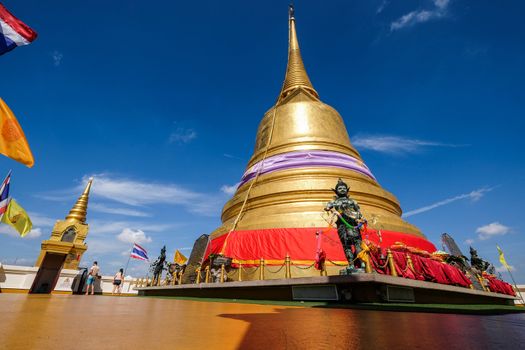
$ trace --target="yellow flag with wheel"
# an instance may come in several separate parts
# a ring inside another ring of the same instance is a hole
[[[505,257],[503,252],[499,246],[497,246],[497,248],[499,255],[499,260],[503,266],[505,266],[509,271],[510,269],[510,267],[506,261]]]
[[[1,222],[7,224],[11,226],[23,237],[32,230],[32,223],[28,215],[22,207],[12,198],[9,203],[6,211],[2,217]]]
[[[13,113],[4,101],[0,97],[0,153],[14,160],[24,164],[31,168],[34,164],[34,159],[26,138],[24,133]]]
[[[175,251],[174,259],[174,263],[181,265],[184,265],[187,261],[188,259],[178,250]]]

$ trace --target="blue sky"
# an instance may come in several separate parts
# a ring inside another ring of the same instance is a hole
[[[112,2],[26,1],[3,0],[4,5],[38,32],[40,37],[32,44],[0,57],[0,95],[17,115],[35,155],[35,168],[29,169],[2,156],[0,170],[13,169],[11,193],[31,214],[35,227],[29,238],[18,238],[4,226],[0,235],[0,261],[34,264],[42,241],[49,236],[54,221],[65,217],[89,176],[95,176],[88,217],[90,228],[83,265],[96,258],[108,275],[125,264],[131,240],[138,238],[154,257],[165,243],[169,252],[191,246],[198,235],[210,232],[220,224],[221,207],[230,196],[228,188],[238,182],[251,155],[258,123],[275,101],[285,74],[287,51],[287,1]],[[394,1],[296,1],[297,28],[305,66],[322,100],[337,109],[344,119],[352,141],[383,187],[397,195],[409,221],[418,226],[438,247],[441,232],[449,232],[467,254],[469,242],[498,267],[495,244],[502,246],[519,282],[525,283],[525,223],[522,211],[525,206],[524,124],[525,78],[525,23],[521,18],[525,5],[519,2],[448,0]],[[144,273],[145,264],[133,261],[131,273]]]

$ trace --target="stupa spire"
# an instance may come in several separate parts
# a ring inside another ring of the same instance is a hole
[[[279,101],[285,97],[293,90],[297,88],[303,88],[318,98],[318,93],[315,91],[306,71],[304,65],[301,55],[296,30],[295,24],[294,5],[289,5],[289,38],[288,61],[285,78],[279,97]]]
[[[92,176],[88,182],[83,192],[79,198],[66,217],[66,220],[73,221],[81,223],[85,223],[86,219],[89,196],[90,191],[93,180]]]

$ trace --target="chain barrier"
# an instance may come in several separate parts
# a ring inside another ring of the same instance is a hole
[[[285,266],[285,264],[281,265],[276,271],[272,271],[267,265],[266,267],[266,271],[270,273],[275,274],[279,273]]]
[[[348,264],[340,264],[333,261],[327,258],[325,259],[336,266],[346,266],[352,264],[354,264],[357,260],[358,258],[359,260],[359,257],[355,257],[350,263],[351,264],[346,263]],[[387,261],[388,263],[388,260]]]
[[[401,269],[400,267],[401,274],[404,274],[408,271],[409,267],[408,261],[405,261],[406,265],[404,269]]]
[[[256,273],[259,269],[260,266],[258,266],[250,272],[246,270],[246,269],[243,265],[241,268],[244,273],[248,275],[250,275]]]
[[[383,270],[384,269],[387,267],[389,262],[388,257],[387,257],[384,265],[383,266],[379,265],[378,268]]]
[[[421,272],[416,271],[415,265],[414,267],[412,262],[412,269],[411,269],[415,275],[417,277],[421,276],[424,277],[424,276],[423,272],[419,273]]]
[[[314,263],[312,263],[312,264],[306,267],[303,267],[299,265],[290,265],[293,266],[299,269],[303,270],[307,270],[311,268],[316,264]]]
[[[348,263],[344,264],[341,264],[333,261],[327,258],[326,259],[327,261],[336,266],[341,266],[341,267],[346,266],[350,265]],[[355,262],[355,259],[354,260]]]

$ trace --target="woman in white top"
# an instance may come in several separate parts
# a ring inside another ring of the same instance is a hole
[[[121,291],[124,278],[123,273],[124,272],[122,268],[114,275],[113,288],[112,295],[114,295],[116,291],[119,294],[121,294]]]

